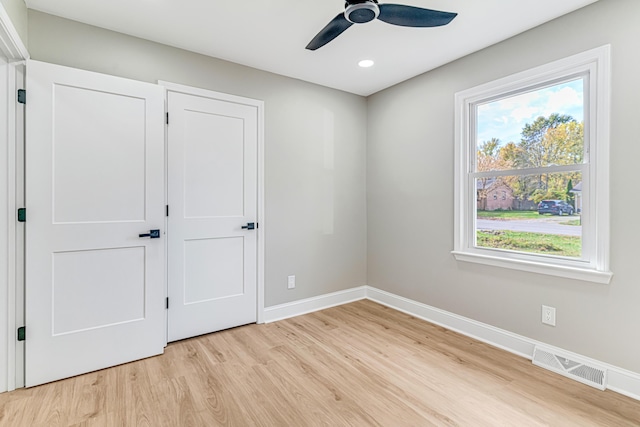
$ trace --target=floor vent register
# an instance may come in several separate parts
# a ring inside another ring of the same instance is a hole
[[[605,390],[606,386],[607,371],[605,368],[593,363],[578,359],[574,356],[569,356],[561,354],[554,350],[543,348],[536,346],[532,360],[533,364],[544,368],[598,389]]]

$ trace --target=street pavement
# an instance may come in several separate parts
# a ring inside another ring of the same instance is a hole
[[[493,230],[503,230],[523,232],[529,232],[549,234],[575,236],[582,236],[582,226],[575,226],[559,224],[559,219],[563,222],[580,218],[575,216],[568,217],[563,216],[552,218],[541,217],[539,220],[499,220],[477,219],[476,226],[478,230],[488,231]]]

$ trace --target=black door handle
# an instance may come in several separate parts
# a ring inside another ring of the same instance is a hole
[[[247,225],[241,227],[242,229],[253,230],[256,228],[255,225],[255,223],[251,222],[253,223],[247,223]]]
[[[139,234],[139,238],[148,237],[152,239],[156,238],[160,238],[160,230],[158,229],[150,230],[150,231],[151,232],[143,234]]]

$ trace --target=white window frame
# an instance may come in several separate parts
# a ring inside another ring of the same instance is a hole
[[[610,116],[610,44],[491,82],[456,93],[455,98],[455,204],[454,256],[457,260],[599,283],[609,283],[613,274],[609,269],[609,158]],[[584,211],[582,218],[583,242],[581,259],[576,259],[479,247],[475,245],[475,220],[476,188],[473,174],[477,148],[475,138],[476,106],[481,103],[566,80],[572,77],[585,77],[585,163],[572,167],[556,167],[583,171]]]

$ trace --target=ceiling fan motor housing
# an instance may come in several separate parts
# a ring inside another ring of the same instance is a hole
[[[377,18],[380,12],[377,2],[369,0],[357,3],[354,4],[347,2],[344,14],[345,18],[350,22],[356,24],[360,24],[369,22]]]

